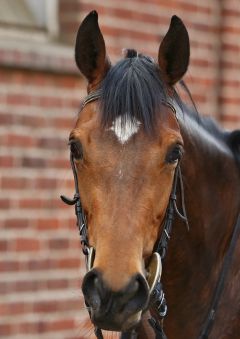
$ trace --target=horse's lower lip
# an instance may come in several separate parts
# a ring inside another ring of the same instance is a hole
[[[93,321],[94,325],[100,328],[101,329],[109,331],[128,331],[135,328],[138,324],[140,322],[142,311],[141,311],[126,318],[128,319],[124,321],[119,321],[117,315],[114,320],[113,318],[110,322],[109,317],[106,317],[106,319],[97,317],[95,317],[94,312],[92,312],[91,319]]]
[[[142,311],[140,311],[135,314],[131,315],[123,325],[122,331],[126,331],[132,329],[137,326],[140,321],[142,313]]]

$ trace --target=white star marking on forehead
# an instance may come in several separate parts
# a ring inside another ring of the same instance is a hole
[[[120,143],[125,144],[132,136],[133,135],[137,133],[139,129],[141,124],[140,122],[136,120],[132,121],[133,120],[127,119],[122,125],[122,118],[120,115],[113,123],[110,129],[111,130],[115,133]]]

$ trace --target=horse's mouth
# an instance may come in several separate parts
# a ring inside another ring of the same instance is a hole
[[[103,316],[96,316],[93,311],[92,313],[91,311],[91,319],[94,325],[99,328],[104,330],[111,331],[125,332],[133,329],[136,328],[140,321],[142,313],[142,311],[140,311],[136,313],[126,317],[127,316],[122,314]]]

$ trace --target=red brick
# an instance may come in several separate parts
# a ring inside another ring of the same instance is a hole
[[[68,249],[70,246],[69,240],[64,238],[55,238],[57,239],[53,239],[49,241],[49,248],[52,249],[57,250]]]
[[[28,219],[12,218],[8,219],[6,219],[3,224],[4,224],[4,227],[8,229],[20,229],[20,230],[28,227],[30,222]]]
[[[38,324],[39,323],[33,322],[21,322],[18,326],[18,333],[26,333],[30,334],[33,333],[39,333]]]
[[[0,316],[12,316],[20,314],[31,311],[31,306],[28,304],[21,302],[11,302],[7,304],[6,303],[4,304],[0,302]]]
[[[14,120],[14,116],[8,113],[0,112],[0,125],[10,125],[12,124]]]
[[[15,241],[15,245],[14,247],[16,251],[25,251],[23,252],[39,251],[40,249],[40,241],[36,239],[24,238],[17,238]]]
[[[29,259],[27,263],[26,264],[26,268],[29,270],[34,271],[41,270],[45,270],[54,268],[54,261],[50,259]]]
[[[47,330],[50,331],[55,331],[64,330],[73,329],[75,324],[75,323],[74,319],[70,318],[71,319],[67,319],[55,321],[50,322],[47,324],[46,325]]]
[[[31,96],[30,96],[27,94],[8,94],[6,99],[8,104],[17,105],[30,105],[32,103]]]
[[[7,251],[9,243],[8,241],[4,240],[0,240],[0,250],[1,252],[6,251]]]
[[[65,209],[69,208],[65,205],[64,206],[59,196],[59,198],[57,199],[39,199],[33,198],[23,199],[19,200],[19,201],[18,205],[22,208],[31,209],[48,209],[50,210],[62,208]]]
[[[48,118],[44,117],[46,116],[39,117],[41,116],[37,116],[23,115],[24,116],[19,115],[15,117],[15,122],[23,126],[27,126],[37,128],[47,126],[48,122]]]
[[[38,219],[37,222],[37,227],[38,229],[43,231],[48,230],[55,230],[59,228],[60,226],[60,221],[58,219],[54,218],[49,218],[51,219]]]
[[[33,312],[42,313],[55,313],[59,311],[61,311],[59,312],[70,310],[80,310],[81,306],[82,308],[82,303],[80,303],[79,299],[74,300],[72,299],[68,300],[60,301],[61,300],[53,301],[45,301],[36,303],[33,307]]]
[[[1,155],[0,158],[0,167],[13,167],[14,163],[14,158],[11,156],[5,155]]]
[[[26,262],[24,267],[28,270],[33,271],[44,270],[63,269],[67,269],[72,270],[70,269],[77,268],[78,270],[80,263],[79,259],[72,258],[66,259],[68,258],[62,259],[50,259],[52,258],[46,259],[42,258],[44,259],[39,258],[41,259],[30,259]],[[65,283],[62,284],[65,286]]]
[[[34,183],[35,187],[39,189],[53,189],[57,187],[58,183],[57,179],[55,178],[47,178],[39,177],[38,179],[37,177]]]
[[[18,201],[18,205],[19,207],[25,209],[26,207],[26,209],[30,208],[39,209],[43,208],[44,204],[44,200],[40,199],[32,198],[28,198],[30,199],[22,199]]]
[[[47,286],[48,289],[50,290],[65,289],[69,287],[70,287],[70,280],[68,279],[55,279],[53,280],[49,280],[46,282]]]
[[[53,138],[48,138],[44,137],[46,138],[39,138],[37,141],[37,145],[42,148],[53,149],[57,150],[67,148],[68,141],[58,138],[51,137]]]
[[[230,9],[232,8],[224,8],[222,9],[223,13],[223,14],[226,18],[227,16],[231,17],[235,17],[234,16],[238,18],[239,18],[240,12],[238,8]]]
[[[14,327],[10,324],[0,324],[0,336],[3,338],[8,336],[14,333]]]
[[[27,147],[34,147],[32,146],[36,145],[36,141],[33,137],[25,135],[19,135],[11,133],[7,134],[3,141],[0,143],[3,145],[11,147],[13,146],[22,147],[20,146]]]
[[[0,202],[0,209],[9,209],[11,204],[9,199],[3,199],[5,198],[2,199],[1,197]]]
[[[225,115],[223,118],[223,120],[227,122],[231,122],[235,123],[239,122],[239,116],[237,115],[233,115],[227,114],[229,115]]]
[[[22,280],[20,281],[15,282],[17,283],[12,284],[12,290],[19,293],[24,292],[35,292],[40,290],[44,290],[46,288],[46,284],[44,281],[32,280],[28,281],[30,280],[22,281]]]
[[[45,159],[41,158],[36,158],[38,157],[33,158],[29,157],[23,157],[21,160],[22,165],[23,167],[36,168],[43,168],[47,167],[47,161]]]
[[[66,129],[69,131],[74,127],[75,123],[74,119],[70,118],[62,118],[58,117],[60,118],[55,118],[51,120],[51,124],[57,128]]]
[[[3,176],[1,182],[1,187],[4,189],[17,189],[30,188],[32,184],[32,181],[29,179],[28,178],[14,177]]]
[[[10,272],[19,271],[21,267],[21,266],[20,262],[16,261],[10,261],[4,260],[6,261],[0,261],[0,272]]]
[[[80,262],[79,258],[66,258],[62,259],[59,259],[59,267],[62,268],[79,268],[80,264]]]
[[[60,168],[65,169],[70,168],[70,164],[69,159],[61,159],[57,158],[59,159],[54,159],[49,161],[49,165],[50,163],[51,167],[56,168]]]

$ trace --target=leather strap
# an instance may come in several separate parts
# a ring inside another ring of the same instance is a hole
[[[151,325],[154,330],[156,335],[155,339],[167,339],[167,338],[163,330],[163,327],[158,323],[160,322],[156,321],[153,317],[148,320],[150,325]]]
[[[168,241],[170,240],[175,213],[186,223],[188,229],[189,231],[189,226],[186,212],[184,192],[183,185],[182,175],[181,172],[180,165],[178,165],[175,170],[174,178],[173,183],[171,194],[169,199],[169,203],[167,208],[162,234],[156,246],[156,250],[160,255],[163,260],[165,258],[168,246]],[[182,214],[179,210],[176,203],[177,197],[177,187],[178,181],[180,184],[180,191],[182,210]]]
[[[102,90],[100,89],[98,89],[94,91],[89,93],[85,98],[82,104],[81,109],[81,110],[89,103],[93,101],[94,101],[98,100],[101,96],[102,94]]]

